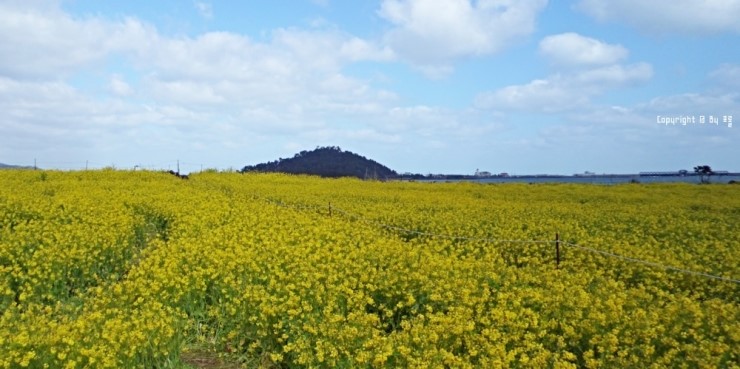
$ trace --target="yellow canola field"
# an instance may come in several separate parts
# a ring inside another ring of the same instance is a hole
[[[601,186],[556,184],[529,185],[387,183],[281,175],[200,173],[185,181],[165,173],[113,171],[57,172],[0,170],[0,368],[187,368],[183,352],[213,351],[245,367],[290,368],[739,368],[740,340],[740,186],[671,184]],[[554,235],[559,235],[561,260],[556,268]],[[595,250],[637,259],[651,264],[600,254]]]

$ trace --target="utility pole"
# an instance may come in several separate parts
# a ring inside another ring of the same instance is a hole
[[[177,172],[178,174],[180,173],[180,169],[179,158],[177,161]]]
[[[34,170],[37,170],[37,161],[35,157],[34,160]]]

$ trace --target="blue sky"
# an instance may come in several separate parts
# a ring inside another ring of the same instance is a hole
[[[63,169],[98,167],[173,169],[179,161],[184,172],[206,168],[235,169],[321,146],[338,146],[374,159],[400,172],[437,173],[473,173],[476,169],[517,174],[556,173],[632,173],[640,171],[689,169],[703,163],[720,170],[740,170],[740,0],[706,1],[567,0],[402,0],[350,1],[324,0],[178,1],[135,2],[86,0],[55,1],[0,0],[0,162]],[[660,124],[676,118],[695,119],[696,123]]]

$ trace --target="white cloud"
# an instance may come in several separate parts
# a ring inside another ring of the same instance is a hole
[[[109,88],[112,93],[117,96],[124,97],[133,95],[134,91],[132,87],[123,79],[123,77],[115,73],[111,78],[109,84]]]
[[[626,59],[629,53],[627,49],[620,45],[616,45],[608,44],[598,40],[580,35],[576,33],[562,33],[564,34],[553,35],[545,37],[539,44],[539,49],[541,53],[558,65],[569,66],[607,65],[616,63]]]
[[[182,152],[207,158],[214,147],[233,152],[263,144],[266,150],[274,150],[272,143],[296,138],[311,145],[354,142],[363,145],[428,145],[439,140],[438,133],[453,142],[478,137],[495,129],[495,124],[475,114],[443,109],[398,106],[400,98],[393,92],[375,86],[374,81],[352,77],[343,71],[348,64],[365,61],[383,62],[396,60],[397,56],[389,47],[333,29],[275,29],[259,40],[231,32],[210,32],[193,36],[161,34],[156,27],[134,18],[108,19],[99,16],[73,17],[54,6],[30,8],[18,2],[0,4],[0,74],[0,119],[3,123],[3,133],[0,137],[0,155],[10,161],[20,157],[72,155],[83,158],[94,156],[143,162],[158,150],[176,155]],[[86,82],[75,86],[79,75]]]
[[[447,65],[454,59],[462,57],[491,54],[500,50],[516,39],[534,32],[536,16],[547,5],[547,0],[481,0],[473,2],[466,0],[440,0],[436,1],[418,0],[384,0],[378,13],[383,18],[395,25],[385,36],[385,40],[398,55],[417,66],[426,66]]]
[[[591,69],[578,73],[573,76],[573,84],[580,87],[588,87],[592,90],[599,91],[607,89],[627,86],[647,81],[653,76],[653,70],[650,64],[642,62],[628,65],[613,65]]]
[[[454,71],[454,66],[447,64],[439,64],[435,65],[425,65],[415,66],[414,68],[423,74],[428,78],[434,80],[441,80],[451,75]]]
[[[653,72],[652,66],[647,63],[619,64],[630,52],[621,45],[613,45],[574,33],[564,33],[543,38],[539,45],[540,53],[554,62],[554,66],[561,70],[543,79],[536,79],[524,84],[506,86],[493,91],[483,92],[476,97],[474,105],[481,109],[509,110],[551,113],[578,109],[589,105],[592,98],[613,89],[631,86],[645,82],[652,78]]]
[[[65,152],[90,150],[100,144],[113,144],[120,140],[120,136],[143,125],[158,122],[154,115],[132,110],[124,103],[114,100],[97,101],[87,96],[76,89],[62,82],[18,81],[3,76],[0,80],[0,108],[3,125],[3,134],[0,138],[0,155],[7,157],[51,153],[63,154]],[[56,156],[50,154],[47,158]]]
[[[368,41],[336,31],[307,31],[292,29],[278,29],[273,32],[273,45],[279,48],[284,52],[290,53],[293,58],[298,59],[302,63],[311,63],[302,65],[305,69],[333,70],[347,62],[368,61],[388,61],[393,60],[394,54],[389,48],[376,45]]]
[[[473,109],[465,110],[456,110],[424,105],[417,105],[413,106],[393,107],[378,115],[375,124],[383,130],[387,132],[409,135],[415,139],[405,141],[412,144],[411,141],[422,142],[427,145],[443,139],[449,142],[465,142],[478,139],[501,129],[501,124],[499,118],[481,114],[481,112]]]
[[[204,19],[211,20],[213,17],[213,11],[212,4],[204,2],[199,1],[195,1],[194,4],[195,8]]]
[[[293,78],[290,76],[335,72],[348,63],[368,60],[375,61],[393,60],[393,52],[388,48],[380,47],[369,41],[334,30],[320,30],[278,29],[273,31],[269,42],[255,42],[248,37],[230,32],[208,32],[195,37],[164,37],[153,27],[133,18],[111,20],[95,17],[75,18],[52,6],[32,8],[21,2],[0,3],[0,36],[4,40],[0,45],[0,70],[3,74],[20,78],[64,78],[85,68],[113,57],[131,61],[140,71],[164,78],[180,78],[210,80],[216,78],[243,80]]]
[[[391,61],[395,59],[395,56],[393,52],[390,48],[386,47],[381,48],[365,40],[355,37],[350,37],[343,41],[339,50],[339,55],[349,61],[360,61],[364,60],[369,61]]]
[[[94,20],[77,21],[51,7],[45,7],[41,9],[25,9],[16,3],[0,3],[0,31],[3,41],[0,45],[0,73],[7,75],[49,76],[67,72],[82,64],[86,64],[99,59],[106,55],[110,47],[100,35],[107,32],[107,26],[101,22]]]
[[[477,96],[475,104],[480,108],[489,109],[516,110],[544,111],[549,112],[567,109],[586,103],[588,99],[586,92],[570,87],[570,81],[559,76],[553,76],[548,79],[542,80],[534,80],[527,84],[509,86],[490,92],[481,93]]]
[[[522,110],[548,112],[562,111],[582,107],[589,103],[590,99],[611,89],[623,87],[644,82],[650,79],[653,73],[651,66],[645,62],[629,65],[614,65],[561,74],[556,74],[544,79],[534,80],[526,84],[509,86],[493,91],[479,94],[476,99],[476,106],[483,109]]]
[[[710,73],[709,78],[715,83],[720,85],[724,87],[733,88],[740,88],[740,64],[731,64],[727,63],[721,65]]]
[[[666,116],[673,115],[725,115],[740,114],[740,93],[734,92],[735,93],[716,94],[718,95],[710,94],[691,93],[659,97],[654,98],[647,103],[639,106],[639,108],[645,111]]]
[[[540,125],[521,124],[521,130],[528,130],[533,136],[511,143],[510,148],[521,151],[547,149],[551,156],[542,160],[543,171],[571,160],[582,166],[573,171],[597,170],[607,161],[613,163],[610,171],[627,173],[642,170],[657,170],[661,168],[681,168],[705,162],[724,168],[732,169],[737,152],[736,143],[740,138],[740,131],[729,127],[729,117],[733,116],[735,127],[740,110],[740,95],[737,91],[740,69],[736,64],[723,64],[709,74],[707,82],[712,82],[711,88],[702,92],[656,97],[645,102],[627,106],[604,106],[596,102],[596,97],[614,89],[642,84],[652,79],[653,69],[649,63],[623,63],[623,57],[603,57],[599,63],[553,63],[557,70],[549,76],[522,84],[509,86],[478,95],[474,105],[482,109],[495,109],[504,113],[506,117],[525,112],[529,116],[542,117],[546,120]],[[697,124],[685,126],[667,126],[656,123],[657,116],[695,116]],[[699,119],[703,114],[707,121],[712,114],[718,123],[700,125]],[[553,58],[553,55],[542,52],[543,56]],[[610,46],[596,39],[599,44]]]
[[[196,81],[178,80],[171,81],[154,79],[147,82],[148,92],[159,101],[164,101],[177,104],[198,105],[217,105],[226,102],[226,98],[223,92],[228,89],[227,86],[202,83]]]
[[[361,61],[384,62],[404,60],[428,76],[443,77],[452,73],[455,59],[494,53],[528,33],[545,1],[447,1],[434,5],[451,7],[443,14],[424,14],[429,5],[408,1],[384,1],[392,27],[380,43],[325,26],[307,29],[287,28],[266,31],[258,39],[231,32],[211,32],[194,35],[168,35],[138,18],[71,17],[52,2],[0,1],[0,122],[0,157],[11,162],[33,158],[75,156],[108,164],[125,160],[144,163],[194,156],[199,162],[242,165],[271,159],[291,152],[278,151],[287,145],[295,150],[334,144],[381,159],[384,154],[398,163],[411,163],[411,157],[428,157],[429,167],[455,170],[478,167],[470,152],[491,161],[528,148],[531,142],[543,145],[573,141],[575,131],[586,141],[618,136],[610,148],[626,143],[654,144],[665,131],[653,123],[655,115],[702,108],[717,114],[735,114],[740,103],[736,81],[740,68],[734,64],[721,65],[708,77],[724,89],[715,94],[693,94],[663,97],[630,108],[594,106],[594,98],[613,89],[644,83],[652,77],[652,67],[646,63],[626,63],[628,51],[617,45],[579,35],[549,39],[557,45],[570,45],[570,58],[539,43],[542,56],[553,61],[553,74],[478,95],[475,109],[447,109],[426,104],[404,106],[404,98],[383,88],[400,82],[376,77],[358,78],[347,73],[347,66]],[[547,116],[567,121],[547,132],[555,138],[517,136],[519,128],[504,124],[512,111],[557,112]],[[727,141],[737,137],[737,130],[724,130]],[[600,144],[592,144],[589,154],[604,152]],[[689,142],[692,135],[671,131]],[[505,24],[513,19],[525,20],[510,27]],[[606,131],[592,125],[603,121]],[[425,171],[412,163],[406,168]],[[388,162],[396,170],[404,166]],[[417,42],[403,43],[404,37]]]
[[[148,53],[136,57],[139,61],[153,69],[148,75],[147,82],[153,94],[161,101],[183,104],[221,105],[225,108],[239,109],[243,107],[283,110],[286,105],[300,106],[304,113],[322,111],[365,111],[394,98],[393,94],[374,88],[366,81],[350,77],[342,73],[342,68],[349,63],[365,60],[386,60],[391,56],[386,50],[376,47],[370,42],[335,31],[309,31],[290,29],[279,29],[274,31],[269,42],[256,42],[244,36],[224,32],[204,34],[196,38],[174,39],[163,39]]]
[[[740,33],[740,0],[710,0],[706,1],[688,0],[654,0],[650,1],[636,0],[580,0],[576,7],[584,12],[600,21],[607,21],[624,22],[645,32],[663,34],[667,33],[686,34],[708,34],[724,32]]]
[[[629,107],[608,107],[590,106],[570,115],[572,120],[586,124],[594,124],[603,128],[610,137],[626,141],[630,144],[640,144],[645,146],[660,145],[664,151],[669,147],[689,157],[724,147],[728,149],[736,146],[736,142],[740,139],[740,132],[729,126],[725,120],[727,116],[740,116],[740,93],[724,93],[716,94],[710,91],[656,97],[645,102]],[[657,117],[693,117],[693,122],[687,122],[685,126],[681,123],[674,125],[658,124]],[[705,124],[700,123],[700,116],[705,116]],[[709,123],[710,116],[714,117],[715,124]],[[730,158],[715,158],[714,160],[725,161]]]
[[[26,2],[0,3],[0,68],[0,119],[3,123],[0,155],[39,150],[43,146],[89,147],[95,141],[112,143],[117,140],[105,132],[115,131],[114,137],[168,136],[218,147],[236,137],[254,137],[250,132],[291,133],[323,126],[334,115],[352,116],[385,110],[396,98],[393,93],[372,87],[368,82],[342,74],[342,68],[350,63],[366,60],[391,60],[392,52],[373,43],[335,30],[318,30],[278,29],[264,42],[256,42],[248,37],[228,32],[210,32],[194,37],[161,35],[156,28],[133,18],[114,20],[97,17],[75,18],[51,4],[30,8]],[[137,75],[136,91],[121,73],[107,71],[109,59],[124,63],[126,76]],[[77,89],[70,84],[76,75],[84,75],[86,79],[99,79],[104,70],[107,77]],[[220,134],[205,122],[216,122],[234,127],[235,131]],[[375,135],[366,134],[365,139],[388,139],[381,131]],[[10,152],[15,143],[32,143]],[[87,143],[68,141],[72,136]],[[109,93],[93,97],[102,91]]]
[[[97,17],[75,18],[59,9],[57,5],[46,1],[44,6],[35,7],[23,2],[0,2],[0,36],[3,41],[0,45],[0,73],[18,78],[53,79],[65,78],[82,69],[102,65],[107,59],[119,56],[135,57],[149,55],[158,48],[163,40],[154,28],[130,17],[113,21]],[[37,4],[33,1],[29,4]]]
[[[398,134],[390,134],[378,132],[377,130],[373,129],[364,128],[359,130],[340,132],[340,134],[344,134],[349,138],[354,140],[365,141],[380,142],[385,143],[396,144],[402,142],[402,137]]]

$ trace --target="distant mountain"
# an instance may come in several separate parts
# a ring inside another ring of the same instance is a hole
[[[34,167],[24,166],[10,165],[8,164],[0,163],[0,169],[31,169]]]
[[[254,165],[245,166],[241,172],[279,172],[283,173],[317,175],[324,177],[356,177],[362,179],[385,179],[397,177],[397,173],[382,164],[349,151],[343,151],[338,147],[318,147],[314,150],[298,152],[293,158],[285,159],[281,158],[276,161]]]

